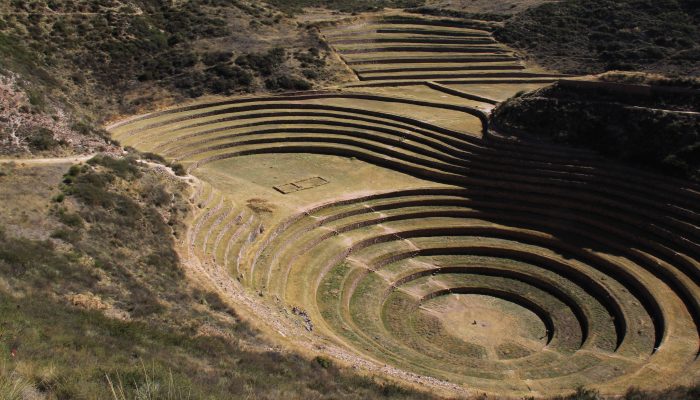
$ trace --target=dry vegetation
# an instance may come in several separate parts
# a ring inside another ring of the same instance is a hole
[[[132,113],[145,106],[152,107],[202,95],[246,93],[260,91],[303,90],[345,79],[347,72],[330,54],[315,30],[306,28],[276,9],[259,2],[194,0],[182,2],[115,1],[109,0],[43,1],[9,1],[0,5],[0,71],[5,86],[11,86],[10,92],[20,90],[31,104],[23,110],[22,105],[3,108],[4,112],[11,112],[13,119],[28,120],[26,113],[34,114],[33,119],[55,120],[48,132],[38,128],[51,123],[23,124],[25,132],[17,133],[11,124],[0,129],[3,153],[52,152],[57,155],[70,149],[91,151],[99,148],[99,144],[64,143],[68,134],[74,142],[106,142],[100,135],[99,124],[118,115]],[[1,102],[9,103],[15,95],[3,89]]]
[[[11,73],[7,75],[0,75],[0,120],[3,124],[0,128],[0,155],[24,155],[92,153],[97,151],[110,152],[116,151],[116,146],[105,131],[94,128],[87,124],[75,121],[66,111],[63,105],[52,102],[37,88],[33,88],[15,74]]]
[[[505,0],[501,1],[483,0],[427,0],[425,6],[437,10],[450,10],[474,14],[495,15],[511,15],[519,13],[529,8],[545,3],[554,2],[558,0]]]
[[[700,19],[700,8],[696,0],[593,0],[589,1],[565,0],[536,7],[515,16],[506,22],[504,27],[495,33],[498,39],[526,52],[539,63],[553,69],[568,73],[598,73],[610,70],[625,70],[653,72],[669,75],[697,75],[700,56],[700,32],[698,28]]]
[[[133,156],[122,159],[98,157],[83,165],[48,167],[3,166],[0,189],[4,201],[22,201],[26,206],[22,212],[2,214],[0,237],[0,295],[2,362],[0,369],[0,398],[7,399],[112,398],[111,386],[125,399],[270,398],[288,397],[337,398],[427,398],[387,383],[376,382],[371,378],[352,375],[324,359],[315,360],[281,352],[262,339],[219,295],[186,279],[174,244],[184,233],[184,220],[190,211],[181,180],[158,169],[139,164]],[[23,186],[25,193],[10,192],[9,180]],[[44,190],[25,189],[40,182]],[[43,220],[45,225],[37,229],[34,222]],[[41,234],[49,229],[51,238]]]
[[[496,108],[490,131],[486,112],[507,96],[549,84],[562,76],[533,67],[491,35],[516,32],[550,10],[571,10],[572,0],[537,6],[541,1],[428,1],[415,1],[271,0],[269,4],[239,0],[193,0],[174,2],[104,0],[7,2],[0,6],[0,130],[3,153],[40,155],[104,152],[83,163],[0,163],[0,399],[311,399],[546,398],[561,400],[599,400],[610,394],[624,400],[697,399],[700,304],[699,218],[700,190],[696,184],[623,165],[588,150],[503,134],[533,122],[545,133],[570,143],[587,142],[623,159],[652,162],[684,178],[697,179],[697,81],[615,72],[600,77],[605,84],[682,85],[687,97],[661,94],[642,99],[599,90],[571,91],[557,85],[519,95]],[[96,126],[107,117],[143,108],[158,110],[110,125],[108,136]],[[299,24],[294,16],[307,6],[330,8],[316,12],[333,20]],[[160,106],[210,94],[235,95],[255,92],[259,95],[206,98],[168,109]],[[384,7],[414,7],[410,12],[361,13]],[[298,182],[306,190],[278,191],[275,186]],[[297,93],[349,81],[341,89]],[[302,185],[311,177],[321,177],[323,185]],[[684,19],[672,26],[690,35]],[[527,46],[546,45],[548,38],[539,37]],[[579,25],[555,25],[561,32]]]

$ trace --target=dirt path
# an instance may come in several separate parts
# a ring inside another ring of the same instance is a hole
[[[66,157],[50,158],[0,158],[0,164],[9,163],[23,164],[30,165],[50,165],[54,164],[75,163],[85,162],[95,156],[98,153],[93,153],[95,154],[82,155]]]

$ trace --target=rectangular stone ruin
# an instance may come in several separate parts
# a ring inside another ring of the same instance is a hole
[[[274,189],[283,194],[287,194],[303,190],[311,189],[317,187],[330,183],[327,180],[319,176],[317,176],[293,182],[275,186],[273,186]]]

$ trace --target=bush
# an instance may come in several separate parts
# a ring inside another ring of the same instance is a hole
[[[144,159],[156,162],[165,165],[167,164],[166,160],[160,155],[155,153],[147,152],[141,154]]]
[[[20,279],[25,284],[40,288],[53,284],[56,280],[67,281],[69,285],[81,285],[85,287],[90,287],[99,279],[92,274],[84,271],[76,261],[75,256],[62,253],[56,249],[51,241],[35,240],[23,238],[13,238],[7,236],[0,230],[0,274],[11,279]]]
[[[311,69],[306,69],[302,70],[302,74],[303,74],[305,78],[315,80],[313,79],[318,79],[319,75],[320,74],[316,71]]]
[[[64,224],[71,227],[77,228],[81,228],[84,226],[84,222],[80,215],[66,211],[64,208],[60,208],[57,213],[58,220]]]
[[[68,174],[70,176],[76,177],[81,171],[81,167],[78,165],[72,165],[69,169]]]
[[[183,165],[179,163],[175,163],[171,165],[171,167],[174,173],[178,176],[183,176],[187,175],[187,172]]]
[[[208,66],[212,66],[221,63],[229,62],[233,55],[231,52],[225,51],[216,51],[212,52],[205,53],[202,57],[202,62]]]
[[[279,47],[274,47],[266,53],[255,53],[239,56],[235,61],[236,64],[245,68],[250,69],[263,76],[269,76],[279,68],[286,58],[286,53],[284,49]]]
[[[211,309],[215,311],[222,312],[226,313],[234,317],[238,317],[234,310],[229,307],[221,298],[217,293],[210,291],[205,291],[197,289],[193,292],[193,296],[202,304],[205,304]]]
[[[64,242],[71,243],[76,243],[80,238],[80,233],[76,231],[72,230],[63,229],[59,229],[52,232],[50,238],[63,240]]]
[[[622,398],[624,400],[688,400],[700,398],[700,385],[696,385],[692,387],[677,387],[655,392],[653,391],[643,391],[636,388],[630,388]]]
[[[578,387],[574,393],[570,395],[562,397],[556,397],[552,400],[604,400],[601,396],[598,391],[581,387]]]
[[[331,360],[325,357],[321,356],[318,356],[314,358],[314,362],[324,369],[326,369],[330,368],[333,364]]]
[[[179,277],[183,277],[184,275],[179,267],[179,259],[176,253],[171,249],[158,249],[158,250],[145,257],[144,262],[148,265],[155,267],[163,271],[167,271],[168,274],[173,273]]]
[[[144,202],[148,204],[154,205],[157,207],[170,204],[172,196],[162,185],[147,184],[140,191],[141,197]]]
[[[75,123],[71,126],[71,129],[80,134],[86,136],[90,135],[92,133],[93,129],[90,124],[84,121],[80,121]]]
[[[140,177],[141,175],[138,165],[135,159],[131,158],[115,158],[105,155],[98,155],[89,160],[88,159],[88,164],[95,165],[99,165],[107,168],[118,177],[129,180]]]
[[[53,132],[49,129],[43,127],[39,127],[29,133],[28,139],[28,143],[31,148],[35,150],[42,151],[50,150],[60,145],[59,141],[55,140]]]
[[[321,0],[270,0],[267,2],[290,14],[300,12],[306,7],[324,7],[349,13],[353,13],[369,11],[375,11],[380,10],[385,7],[396,8],[411,8],[423,5],[424,1],[418,0]]]
[[[311,83],[301,78],[293,76],[287,75],[282,75],[275,78],[271,78],[265,81],[266,87],[271,90],[308,90],[312,88]]]

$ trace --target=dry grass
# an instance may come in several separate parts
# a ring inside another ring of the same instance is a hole
[[[32,397],[36,390],[30,381],[23,377],[15,371],[8,370],[7,365],[3,365],[0,369],[0,397],[4,400],[26,400]]]
[[[154,379],[152,370],[150,373],[142,362],[142,383],[131,382],[127,384],[134,387],[134,392],[133,397],[126,395],[129,391],[118,374],[114,380],[110,378],[109,374],[105,375],[113,400],[188,400],[192,398],[190,392],[187,388],[177,387],[171,370],[165,381],[161,382]]]

